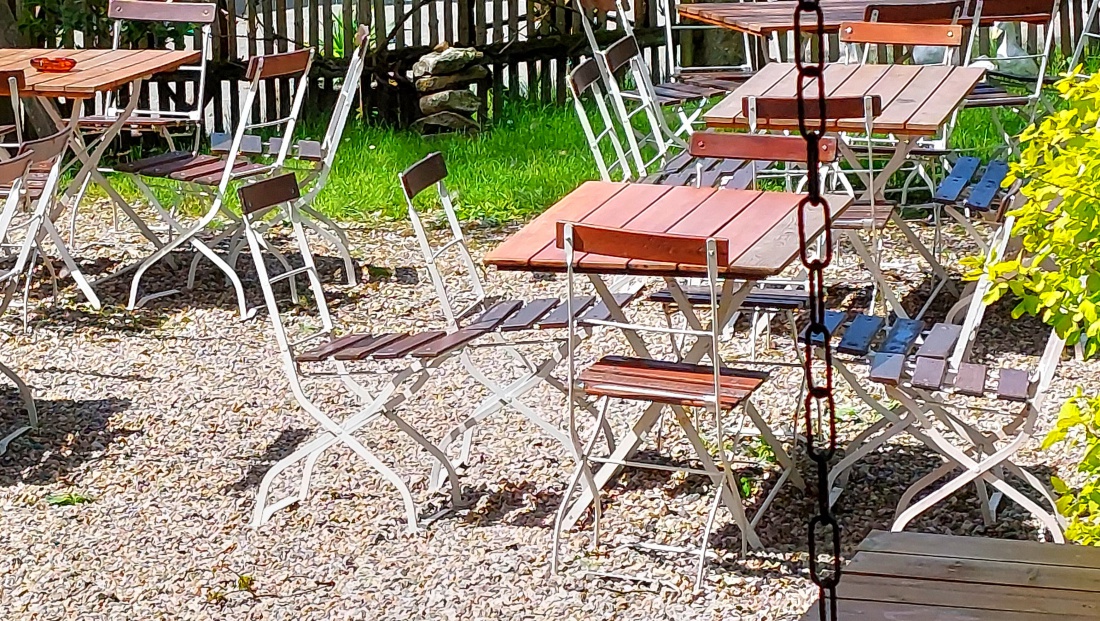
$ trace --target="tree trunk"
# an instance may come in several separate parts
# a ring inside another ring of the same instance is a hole
[[[0,48],[14,48],[27,46],[25,40],[19,33],[12,3],[8,0],[0,0]],[[41,103],[33,98],[24,98],[23,103],[27,121],[34,134],[40,137],[54,134],[57,130],[56,126],[43,108]],[[0,104],[0,123],[5,118],[10,118],[11,114],[10,106]]]

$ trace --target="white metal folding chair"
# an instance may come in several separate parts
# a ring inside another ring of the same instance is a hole
[[[736,65],[711,66],[695,64],[688,66],[683,65],[684,38],[703,31],[720,31],[730,36],[738,35],[709,24],[682,22],[678,16],[676,0],[658,3],[658,11],[664,12],[665,43],[664,47],[669,76],[673,83],[682,83],[719,89],[726,92],[732,92],[745,80],[752,76],[755,70],[753,58],[756,43],[748,33],[740,33],[743,62]]]
[[[987,72],[987,79],[975,87],[964,103],[965,108],[981,108],[1008,109],[1024,119],[1027,124],[1031,124],[1042,109],[1050,110],[1050,106],[1043,98],[1043,89],[1049,79],[1047,74],[1060,17],[1062,3],[1057,0],[972,0],[970,17],[973,23],[971,40],[963,62],[968,65],[975,60],[977,26],[997,22],[1043,28],[1042,48],[1033,54],[1019,48],[990,60],[998,66],[1029,61],[1036,66],[1035,75],[1020,75],[1010,71],[1003,71],[998,68]],[[1015,138],[1006,130],[999,115],[995,111],[991,116],[996,129],[1002,134],[1006,150],[1013,155],[1019,154]],[[1006,84],[1025,90],[1024,94],[1014,94],[1005,89]]]
[[[169,2],[146,0],[110,0],[107,15],[112,21],[112,49],[120,49],[122,32],[128,23],[170,23],[180,25],[199,24],[200,35],[197,39],[201,58],[198,66],[185,66],[178,69],[182,73],[195,75],[195,85],[192,95],[188,97],[186,86],[180,84],[176,93],[165,92],[177,109],[170,109],[168,101],[159,100],[160,92],[155,95],[156,105],[146,108],[138,107],[133,110],[125,126],[126,131],[154,132],[165,138],[171,150],[176,150],[175,138],[184,135],[192,137],[192,152],[197,152],[202,131],[208,59],[212,50],[212,25],[217,14],[217,6],[212,3],[190,2]],[[83,117],[80,121],[80,129],[86,133],[95,133],[111,126],[117,121],[124,106],[120,107],[120,93],[111,92],[104,97],[102,115]],[[128,93],[128,97],[138,97],[141,93]]]
[[[0,197],[3,201],[3,208],[0,212],[0,240],[6,241],[14,218],[26,199],[26,180],[32,160],[31,153],[24,153],[0,162]],[[3,289],[0,301],[0,315],[10,304],[22,279],[29,279],[29,270],[32,264],[31,255],[34,249],[38,230],[37,224],[41,222],[43,215],[41,205],[35,212],[26,227],[24,237],[17,245],[13,263],[9,268],[0,272],[0,285]],[[17,428],[0,439],[0,455],[6,452],[11,441],[29,430],[38,427],[38,416],[32,392],[25,382],[8,366],[0,361],[0,372],[14,383],[24,403],[28,416],[28,424]]]
[[[462,500],[457,475],[443,452],[396,412],[396,408],[423,387],[431,372],[450,357],[446,348],[425,352],[424,347],[441,345],[442,332],[425,332],[417,335],[399,334],[352,334],[333,339],[334,326],[298,208],[301,196],[294,174],[285,174],[239,188],[245,237],[252,255],[286,374],[296,401],[318,424],[320,431],[315,438],[275,464],[265,475],[259,487],[252,525],[260,526],[276,511],[302,501],[307,497],[314,467],[321,454],[331,446],[341,444],[348,447],[397,488],[402,498],[409,530],[416,530],[421,522],[410,488],[395,471],[385,464],[354,435],[365,425],[380,418],[387,418],[442,464],[448,478],[453,506],[461,506]],[[290,222],[303,266],[273,275],[269,274],[264,252],[273,245],[260,235],[271,228],[255,226],[267,214],[278,207]],[[301,332],[293,341],[281,317],[279,303],[273,286],[280,281],[300,274],[307,276],[317,313],[315,326],[295,316]],[[359,400],[361,409],[340,421],[306,394],[302,379],[308,376],[338,377],[346,388]],[[281,473],[300,462],[304,471],[296,493],[269,504],[271,487]],[[362,375],[384,378],[374,393],[353,377]],[[364,361],[370,358],[374,363],[369,370],[349,370],[347,362]],[[329,365],[332,371],[312,371],[314,362]]]
[[[432,153],[399,175],[409,215],[446,323],[446,333],[474,337],[457,352],[462,366],[473,380],[487,389],[490,394],[445,435],[438,445],[443,452],[462,436],[463,443],[458,465],[468,465],[474,427],[482,420],[506,408],[513,408],[546,434],[570,450],[574,446],[558,424],[548,421],[522,399],[527,393],[544,383],[567,395],[567,386],[552,374],[566,358],[568,342],[554,332],[566,326],[568,305],[555,297],[529,301],[507,300],[490,303],[454,208],[453,200],[445,184],[447,170],[441,153]],[[447,240],[440,244],[433,243],[415,202],[417,197],[433,188],[443,210],[446,221]],[[504,383],[495,379],[499,374],[484,371],[470,355],[470,350],[490,348],[512,360],[523,372]],[[592,319],[610,318],[608,308],[590,297],[572,300],[576,314]],[[616,302],[624,305],[633,299],[641,287],[624,280],[616,286]],[[456,255],[460,265],[455,279],[443,277],[440,260],[448,254]],[[543,346],[550,352],[541,359],[534,359],[526,352],[533,346]],[[432,477],[436,484],[441,483],[438,465]],[[607,443],[614,446],[609,427],[605,427]]]
[[[750,395],[767,379],[764,373],[724,368],[718,350],[722,322],[713,320],[708,329],[647,326],[618,320],[588,321],[594,325],[616,328],[629,332],[677,333],[699,339],[711,361],[711,366],[615,356],[606,356],[584,371],[577,371],[577,329],[586,322],[576,317],[569,322],[568,404],[569,432],[578,460],[555,519],[552,561],[552,570],[557,572],[561,531],[570,510],[576,503],[572,497],[582,483],[593,493],[593,547],[598,546],[602,508],[592,462],[671,471],[685,471],[709,477],[717,487],[698,550],[655,544],[642,546],[667,552],[697,552],[699,560],[695,583],[697,589],[702,581],[709,539],[720,504],[728,506],[742,535],[742,548],[761,546],[754,527],[775,494],[763,503],[752,521],[746,515],[727,449],[726,413],[739,408],[756,423],[759,416],[749,402]],[[721,284],[718,264],[728,264],[728,242],[722,239],[646,233],[564,222],[559,225],[558,246],[564,246],[567,267],[568,301],[577,296],[576,269],[580,257],[594,255],[706,266],[710,316],[719,317]],[[611,399],[637,400],[669,406],[701,463],[702,469],[677,467],[634,461],[619,461],[593,454]],[[592,396],[604,400],[588,438],[581,438],[576,395]],[[690,407],[705,409],[715,423],[716,436],[710,446],[716,447],[716,460],[686,410]],[[776,489],[792,475],[793,468],[785,469]],[[740,426],[732,438],[735,447],[741,435]],[[679,288],[674,278],[667,278],[669,288]]]
[[[25,75],[22,70],[1,70],[0,75],[0,82],[5,86],[8,93],[12,111],[12,125],[0,125],[0,157],[4,156],[3,151],[15,151],[23,141],[24,129],[23,130],[24,115],[20,92],[26,88]]]
[[[1086,47],[1090,40],[1095,40],[1100,39],[1100,34],[1095,30],[1097,22],[1098,11],[1100,11],[1100,0],[1089,0],[1088,5],[1088,9],[1079,25],[1080,31],[1079,37],[1075,45],[1068,67],[1069,71],[1075,71],[1078,66],[1083,62],[1083,57]],[[1088,79],[1092,76],[1087,73],[1077,73],[1076,76],[1081,79]]]
[[[221,215],[236,223],[240,219],[224,207],[231,183],[245,178],[271,174],[282,169],[293,142],[292,138],[304,98],[314,49],[251,57],[246,73],[248,87],[241,104],[240,121],[223,155],[197,155],[187,152],[175,151],[118,166],[120,172],[128,173],[152,207],[175,235],[138,266],[131,283],[128,307],[132,309],[154,299],[178,292],[174,290],[151,293],[139,298],[140,282],[147,270],[179,247],[188,243],[225,273],[235,291],[241,316],[248,317],[254,312],[248,309],[241,282],[233,267],[197,237]],[[296,81],[293,99],[287,116],[262,122],[250,121],[254,101],[265,80],[292,78]],[[175,218],[175,208],[186,195],[210,202],[206,212],[191,226],[186,228]],[[265,150],[262,137],[247,133],[250,129],[282,128],[278,149],[264,160]],[[166,208],[146,181],[150,179],[161,179],[172,182],[174,203]],[[188,275],[188,288],[193,287],[196,271],[194,263]]]

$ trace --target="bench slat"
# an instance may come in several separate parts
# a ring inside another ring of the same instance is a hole
[[[946,361],[941,358],[918,357],[914,369],[911,382],[914,387],[929,390],[939,390],[942,385],[943,379],[946,372]]]
[[[515,312],[523,305],[523,302],[518,300],[509,300],[498,302],[484,312],[473,319],[465,328],[476,329],[486,331],[494,329]]]
[[[859,314],[854,319],[848,327],[837,348],[840,352],[853,355],[867,355],[872,342],[885,324],[885,320],[881,317]]]
[[[904,367],[905,356],[900,354],[876,353],[873,358],[869,378],[873,382],[893,386],[898,386]]]
[[[999,377],[997,393],[999,399],[1023,402],[1028,400],[1030,396],[1030,382],[1028,373],[1024,370],[1005,368],[999,370]]]
[[[567,326],[569,318],[568,311],[568,306],[563,300],[559,306],[543,319],[536,323],[537,329],[550,329],[563,328]],[[594,303],[596,296],[578,296],[573,298],[573,311],[577,314],[581,313]]]
[[[921,357],[945,359],[949,356],[962,331],[962,325],[939,323],[934,325],[917,352],[917,356]]]
[[[879,351],[883,353],[898,354],[908,354],[925,326],[922,321],[907,319],[897,319],[887,335]]]
[[[534,300],[530,302],[506,319],[500,327],[501,331],[515,331],[528,329],[535,325],[537,321],[549,312],[559,304],[561,300],[557,298],[544,298]]]
[[[984,395],[987,375],[987,370],[984,365],[969,363],[960,363],[954,382],[955,390],[964,395],[980,397]]]

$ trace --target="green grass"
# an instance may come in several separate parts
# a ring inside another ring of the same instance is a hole
[[[379,217],[405,219],[408,213],[398,183],[398,173],[431,152],[442,151],[449,170],[447,185],[455,199],[457,212],[463,220],[480,221],[488,225],[524,220],[540,212],[573,189],[583,180],[598,178],[598,173],[572,106],[547,106],[511,100],[505,104],[503,114],[490,130],[474,135],[449,134],[426,138],[414,132],[367,125],[350,118],[328,184],[317,200],[317,206],[326,214],[350,220],[367,220]],[[312,119],[303,124],[306,135],[323,134],[325,120]]]

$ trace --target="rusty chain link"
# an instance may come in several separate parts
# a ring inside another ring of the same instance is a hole
[[[819,590],[819,620],[837,621],[836,588],[841,575],[840,527],[831,509],[828,479],[829,465],[837,446],[831,338],[826,322],[824,270],[832,261],[831,209],[823,197],[819,170],[819,142],[825,135],[827,117],[824,85],[822,78],[825,60],[823,15],[819,0],[798,0],[794,17],[796,56],[799,130],[807,145],[807,196],[800,202],[798,210],[798,228],[801,260],[808,273],[809,325],[806,331],[803,357],[807,388],[803,409],[807,452],[817,469],[817,512],[808,524],[808,546],[810,577]],[[821,256],[810,255],[813,229],[808,223],[817,220],[809,217],[813,210],[820,210],[825,226]],[[807,119],[807,96],[817,98],[817,119]],[[824,414],[826,430],[814,430],[814,412],[820,419]],[[817,434],[824,431],[823,445],[818,445]],[[810,45],[804,45],[803,34],[810,34]]]

